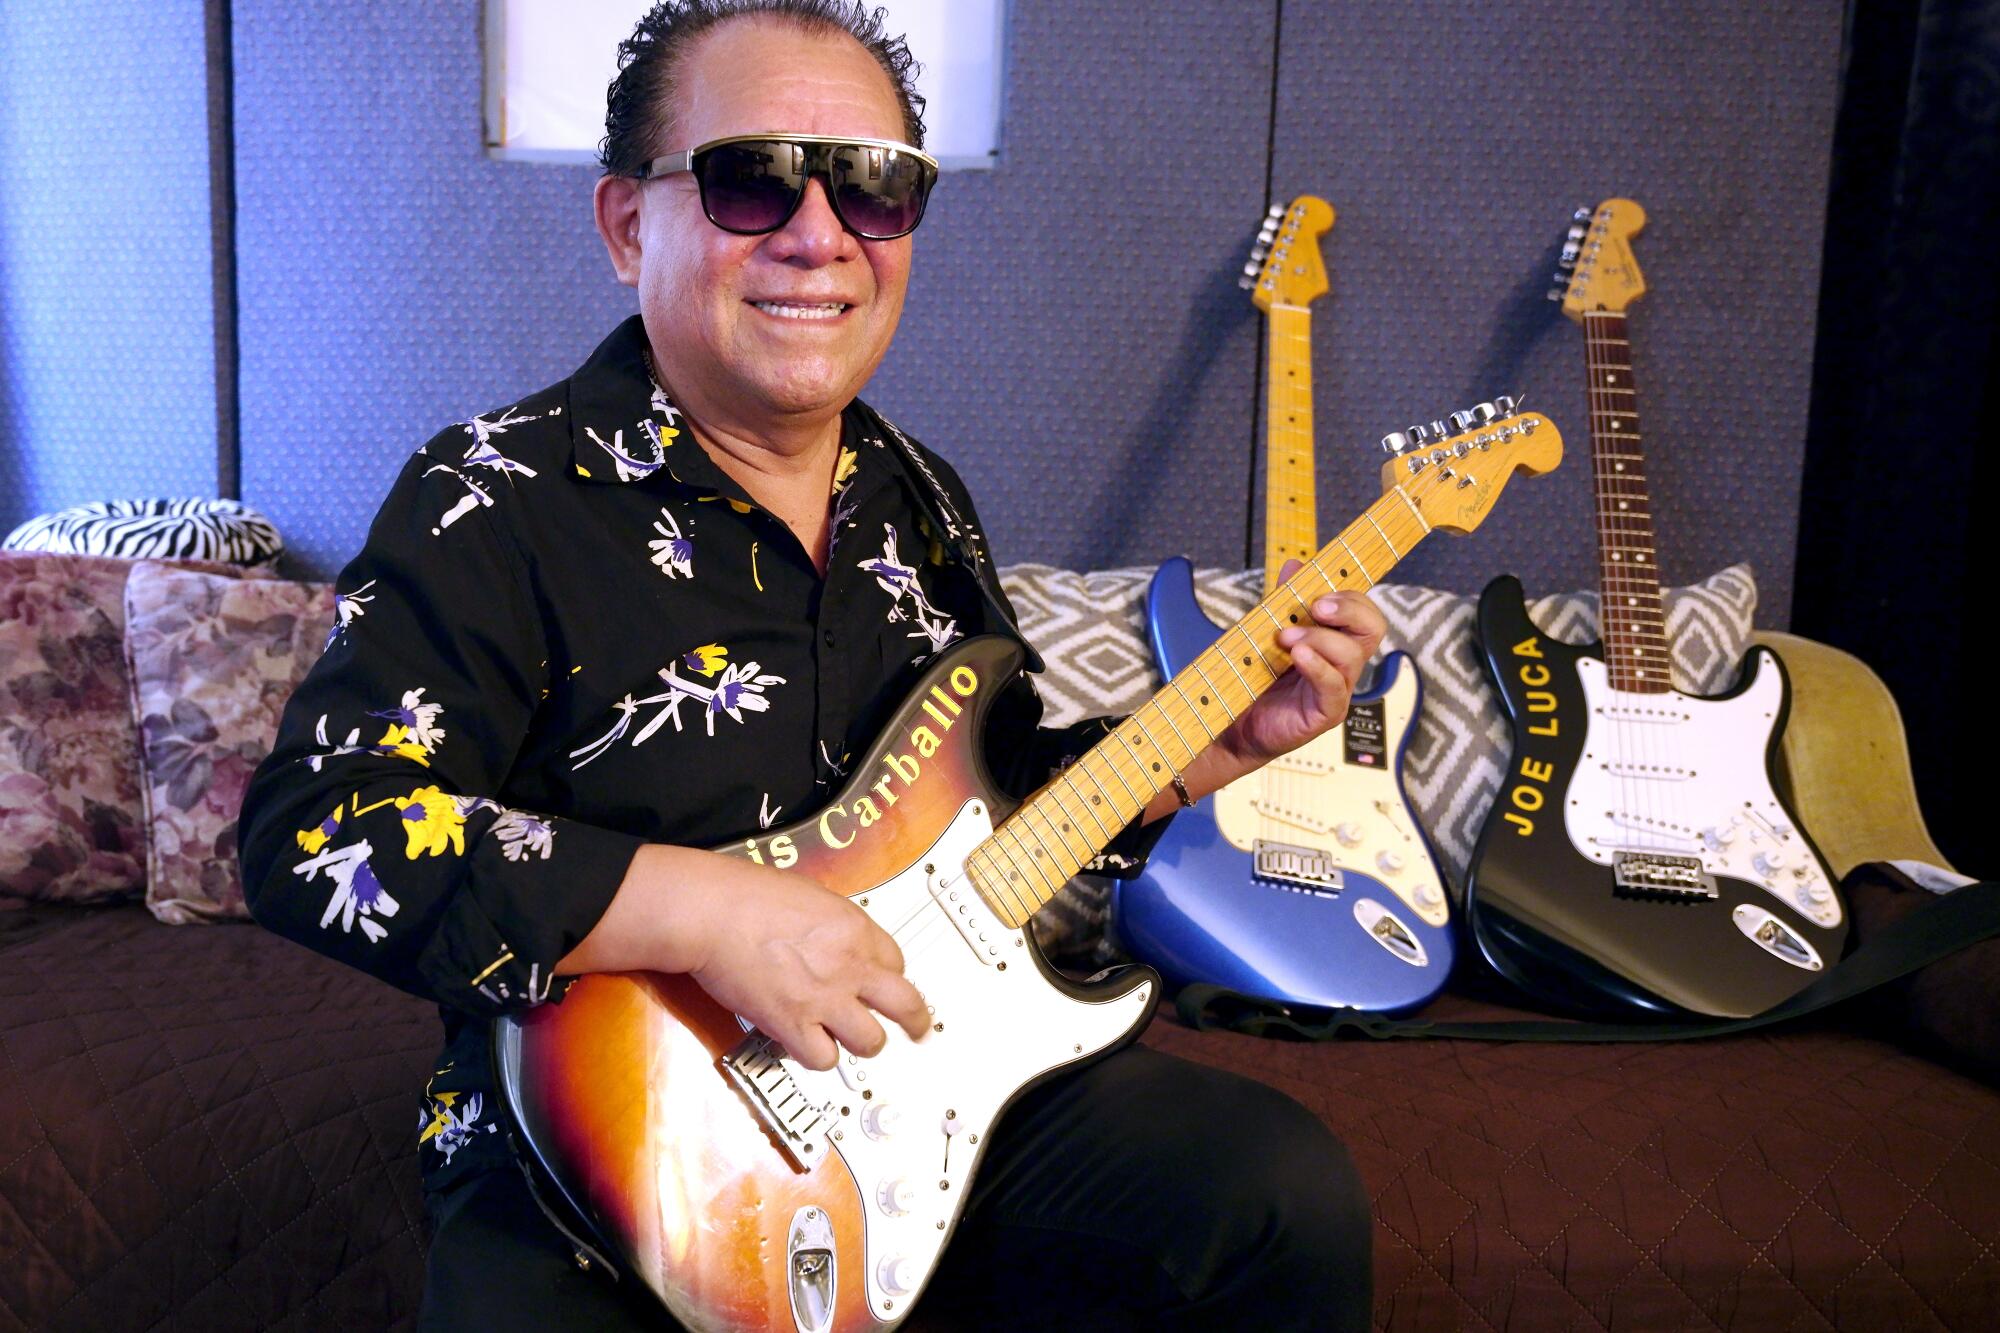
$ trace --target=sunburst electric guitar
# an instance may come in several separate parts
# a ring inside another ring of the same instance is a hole
[[[1218,792],[1204,805],[1175,817],[1139,878],[1113,886],[1112,921],[1117,942],[1133,957],[1160,970],[1171,987],[1202,981],[1278,1002],[1398,1012],[1423,1004],[1441,989],[1453,965],[1454,949],[1443,879],[1402,785],[1401,760],[1421,706],[1421,680],[1406,653],[1387,654],[1369,691],[1355,696],[1344,725]],[[1318,238],[1334,223],[1334,210],[1321,198],[1303,196],[1268,215],[1243,280],[1268,322],[1265,553],[1265,589],[1276,588],[1284,561],[1306,558],[1317,548],[1309,304],[1328,289]],[[1199,608],[1191,562],[1177,557],[1160,566],[1148,590],[1147,617],[1154,657],[1163,677],[1175,675],[1225,632]]]
[[[494,1066],[521,1144],[630,1280],[644,1284],[689,1329],[826,1333],[889,1329],[907,1317],[947,1245],[996,1120],[1028,1085],[1131,1040],[1154,1010],[1160,981],[1148,968],[1128,968],[1092,985],[1068,982],[1044,964],[1024,927],[1031,916],[1277,678],[1288,662],[1277,633],[1309,619],[1308,603],[1331,589],[1364,589],[1435,528],[1465,532],[1482,522],[1515,470],[1544,473],[1560,460],[1561,437],[1543,417],[1527,415],[1494,422],[1387,464],[1385,494],[1093,748],[1017,807],[993,785],[980,739],[992,701],[1022,665],[1013,641],[988,635],[942,652],[861,763],[840,798],[811,818],[715,849],[807,875],[855,902],[900,943],[908,975],[932,1007],[933,1029],[915,1042],[891,1025],[885,1050],[866,1060],[843,1053],[833,1071],[808,1070],[681,974],[599,974],[579,978],[564,998],[495,1023]]]
[[[1520,582],[1505,576],[1484,589],[1477,619],[1481,655],[1513,724],[1514,746],[1470,872],[1466,906],[1473,939],[1499,972],[1544,998],[1579,1008],[1637,1014],[1747,1016],[1768,1010],[1818,978],[1839,960],[1849,924],[1843,902],[1819,854],[1770,777],[1789,707],[1789,681],[1776,653],[1753,647],[1731,691],[1697,698],[1674,689],[1646,482],[1626,309],[1646,289],[1630,244],[1646,218],[1637,202],[1616,198],[1574,215],[1552,299],[1584,326],[1600,565],[1602,643],[1577,647],[1549,638],[1527,618]]]

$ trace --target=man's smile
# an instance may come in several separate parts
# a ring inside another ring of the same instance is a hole
[[[748,303],[768,315],[791,320],[827,320],[837,318],[853,307],[849,304],[837,301],[821,302],[807,302],[787,300],[752,300]]]

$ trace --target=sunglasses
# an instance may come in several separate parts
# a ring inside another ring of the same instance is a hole
[[[864,239],[887,240],[910,234],[920,222],[939,169],[937,161],[916,148],[894,141],[820,136],[760,134],[729,136],[651,160],[638,175],[650,180],[688,170],[696,177],[705,216],[719,228],[738,235],[763,235],[782,228],[798,209],[810,178],[821,177],[836,216],[847,230]]]

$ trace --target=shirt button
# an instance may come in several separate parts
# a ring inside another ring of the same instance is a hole
[[[836,637],[833,630],[829,629],[823,632],[823,641],[827,647],[833,647],[836,641]]]

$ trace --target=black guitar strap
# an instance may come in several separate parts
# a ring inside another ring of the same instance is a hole
[[[1984,881],[1956,889],[1884,928],[1820,978],[1768,1012],[1744,1019],[1640,1023],[1585,1022],[1560,1019],[1442,1022],[1384,1017],[1348,1009],[1315,1009],[1279,1005],[1214,986],[1188,985],[1175,1001],[1182,1021],[1198,1029],[1226,1029],[1257,1035],[1320,1041],[1345,1036],[1551,1042],[1652,1042],[1730,1035],[1789,1021],[1839,1003],[1906,976],[1965,947],[2000,935],[2000,881]]]
[[[858,398],[853,404],[868,431],[895,449],[917,484],[913,489],[924,515],[947,548],[972,573],[990,614],[1026,651],[1026,671],[1039,674],[1046,668],[1038,652],[1016,625],[997,580],[997,573],[985,548],[983,536],[963,516],[926,459],[905,434]]]

